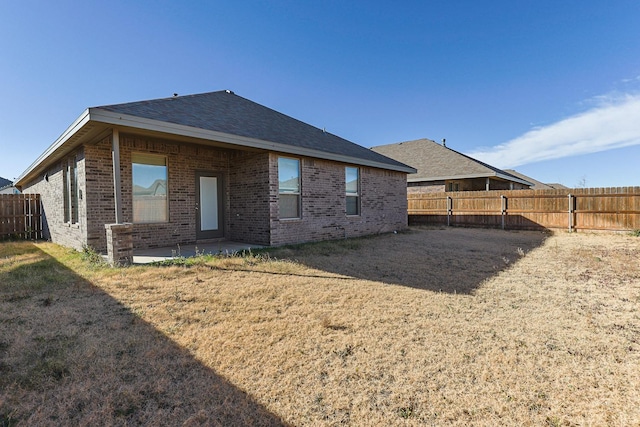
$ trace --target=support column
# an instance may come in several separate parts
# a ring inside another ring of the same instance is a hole
[[[119,147],[120,143],[119,138],[119,131],[114,128],[112,135],[112,157],[113,173],[115,218],[115,222],[119,224],[123,222],[122,213],[121,181],[120,172],[120,154]]]
[[[133,235],[132,237],[133,224],[129,223],[123,223],[121,224],[105,224],[107,245],[107,255],[109,264],[116,267],[131,265],[133,261]]]

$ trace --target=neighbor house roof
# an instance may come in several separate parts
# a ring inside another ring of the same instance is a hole
[[[154,135],[169,134],[176,138],[201,144],[232,148],[262,149],[296,155],[313,157],[410,173],[416,170],[404,164],[325,131],[239,96],[230,91],[213,92],[88,108],[16,181],[20,186],[30,177],[38,173],[43,166],[61,158],[80,144],[92,141],[108,133],[113,126],[118,126],[124,133],[128,130]]]
[[[512,169],[505,169],[505,171],[524,180],[528,181],[533,184],[532,189],[538,190],[559,189],[567,189],[568,187],[558,183],[543,183],[517,171]]]
[[[1,177],[0,178],[0,189],[3,189],[7,187],[13,186],[13,182],[5,178]]]
[[[407,164],[417,169],[417,173],[410,176],[407,182],[418,182],[476,178],[485,177],[494,177],[527,185],[531,185],[531,183],[500,169],[475,159],[428,139],[418,139],[420,140],[409,141],[386,145],[372,147],[371,150]]]

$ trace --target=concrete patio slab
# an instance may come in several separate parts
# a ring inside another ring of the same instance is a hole
[[[169,247],[134,250],[133,264],[143,264],[168,260],[183,257],[192,257],[198,254],[203,254],[208,255],[227,254],[231,255],[245,250],[262,248],[265,246],[222,240],[223,241],[196,244],[180,245]]]

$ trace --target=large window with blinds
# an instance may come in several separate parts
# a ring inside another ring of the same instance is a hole
[[[133,218],[133,223],[156,223],[168,221],[167,174],[168,176],[167,158],[161,155],[134,153],[132,155],[132,196]]]
[[[293,218],[300,218],[300,197],[301,193],[300,176],[300,160],[292,158],[278,157],[278,164],[279,198],[279,217],[284,219]]]

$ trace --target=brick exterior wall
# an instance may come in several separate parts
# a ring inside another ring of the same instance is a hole
[[[269,153],[238,152],[230,159],[230,193],[229,197],[230,213],[230,232],[228,236],[230,240],[239,241],[263,245],[270,245],[270,187],[269,164],[270,158]]]
[[[133,231],[134,248],[164,247],[196,242],[196,172],[201,171],[221,173],[223,181],[223,202],[225,210],[222,218],[225,235],[229,235],[229,220],[230,216],[229,205],[229,159],[233,151],[217,149],[213,148],[130,135],[120,135],[120,156],[123,216],[124,222],[133,222],[132,197],[132,175],[131,153],[149,153],[167,156],[168,170],[168,185],[169,223],[134,224]]]
[[[430,183],[416,182],[412,182],[408,183],[407,190],[408,194],[417,194],[432,193],[445,192],[445,181],[434,181]]]
[[[232,240],[265,245],[278,245],[359,236],[407,228],[407,193],[406,174],[367,167],[360,167],[360,216],[346,216],[345,163],[301,157],[302,218],[280,220],[278,202],[278,153],[227,150],[136,135],[120,134],[120,167],[123,222],[133,222],[132,191],[132,153],[146,153],[162,155],[167,157],[169,219],[167,223],[133,224],[131,237],[135,249],[169,246],[196,242],[196,175],[198,171],[219,173],[223,180],[223,224],[225,237]],[[81,250],[85,245],[103,253],[107,253],[107,236],[105,225],[115,223],[115,215],[111,147],[111,135],[99,141],[85,145],[75,152],[78,159],[78,183],[82,196],[79,201],[79,224],[64,223],[63,184],[63,163],[59,162],[48,170],[48,182],[41,177],[25,186],[24,193],[41,193],[47,236],[54,242]]]
[[[80,149],[54,164],[41,176],[23,186],[22,193],[31,194],[40,194],[41,198],[43,218],[43,234],[46,239],[81,251],[86,245],[87,226],[86,219],[86,205],[85,176],[86,163],[84,148]],[[64,212],[64,176],[63,171],[67,160],[74,156],[77,160],[77,176],[80,195],[78,202],[78,222],[73,224],[65,221]]]
[[[278,202],[278,155],[272,152],[269,163],[270,187],[269,199],[271,206],[270,213],[271,245],[277,245],[353,237],[405,229],[407,224],[406,174],[367,167],[360,167],[360,195],[361,211],[359,216],[346,216],[345,176],[345,164],[341,163],[309,158],[301,158],[301,171],[302,213],[300,219],[279,219]]]
[[[111,135],[96,144],[89,144],[85,145],[87,175],[86,182],[86,203],[88,207],[86,220],[87,226],[87,245],[103,253],[107,253],[106,241],[105,224],[115,223],[115,212],[112,155],[111,150]]]

